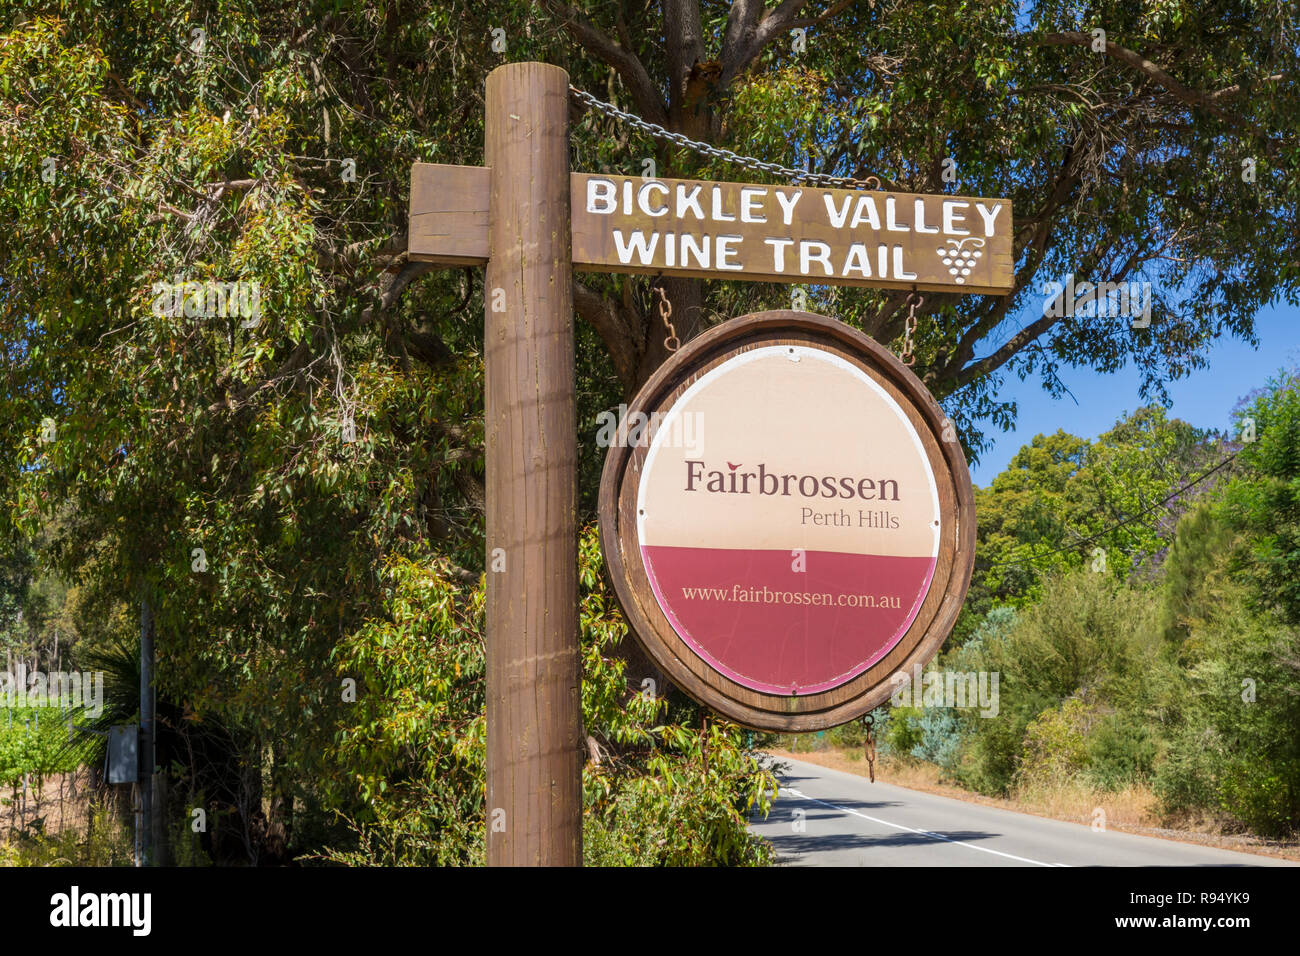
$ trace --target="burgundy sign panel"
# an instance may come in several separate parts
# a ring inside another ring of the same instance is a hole
[[[744,686],[771,693],[794,695],[832,689],[864,671],[894,647],[919,610],[934,570],[940,527],[936,484],[919,438],[896,402],[864,372],[818,345],[771,346],[738,353],[699,378],[670,407],[651,438],[638,489],[638,536],[647,574],[659,605],[679,635],[710,665]]]

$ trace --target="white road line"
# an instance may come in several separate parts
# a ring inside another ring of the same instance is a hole
[[[852,809],[838,806],[812,797],[792,788],[782,787],[781,789],[800,798],[820,804],[824,806],[887,826],[929,837],[934,839],[967,847],[971,849],[996,855],[1018,861],[1046,867],[1067,867],[1067,864],[1044,862],[1017,856],[948,837],[937,833],[913,828],[871,816]]]

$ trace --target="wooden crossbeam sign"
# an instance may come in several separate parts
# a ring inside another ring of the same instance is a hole
[[[578,271],[627,273],[974,293],[1006,293],[1013,288],[1011,203],[1004,199],[698,181],[573,172],[570,176],[573,268]],[[413,168],[410,209],[409,258],[450,265],[484,264],[488,259],[490,168],[417,163]]]
[[[572,281],[573,270],[964,293],[1008,293],[1013,287],[1011,203],[1005,199],[647,178],[569,170],[568,75],[547,63],[514,63],[497,68],[486,79],[485,167],[415,164],[411,176],[409,259],[452,266],[485,265],[485,382],[487,629],[487,860],[490,865],[578,865],[581,855],[583,731],[581,714],[577,568],[577,443]],[[601,498],[602,538],[622,605],[652,656],[681,687],[723,714],[748,725],[811,729],[856,716],[880,697],[880,667],[916,665],[935,653],[964,596],[974,539],[973,504],[965,462],[938,406],[915,377],[883,349],[845,325],[802,313],[768,313],[712,330],[666,363],[639,394],[635,407],[682,422],[707,413],[745,441],[731,447],[710,434],[708,450],[668,449],[661,439],[609,454]],[[825,653],[767,656],[718,637],[718,628],[763,628],[787,616],[806,642],[810,613],[700,604],[689,585],[706,575],[763,564],[766,584],[735,588],[740,602],[800,599],[824,612],[836,646]],[[831,431],[806,429],[792,407],[812,390],[807,406],[834,417],[849,403],[874,423],[837,458]],[[830,612],[838,585],[801,577],[803,560],[819,573],[896,579],[893,593],[851,595],[853,612]],[[737,388],[785,408],[758,422],[726,397]],[[874,630],[871,648],[855,646],[855,620]],[[785,445],[761,433],[781,423],[796,440]],[[770,535],[753,521],[751,507],[781,526]],[[802,462],[780,460],[796,446],[804,449]]]

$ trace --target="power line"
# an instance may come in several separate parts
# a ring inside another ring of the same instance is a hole
[[[1240,452],[1234,452],[1213,467],[1179,488],[1163,499],[1140,512],[1089,537],[1082,540],[1039,555],[1017,560],[1000,562],[990,565],[989,569],[1027,564],[1067,551],[1083,547],[1115,531],[1128,525],[1165,505],[1188,489],[1198,484],[1233,461]]]

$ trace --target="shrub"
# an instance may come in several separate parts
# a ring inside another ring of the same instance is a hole
[[[1164,757],[1156,767],[1152,781],[1152,788],[1158,800],[1161,812],[1167,817],[1191,812],[1217,809],[1218,803],[1220,754],[1223,750],[1222,741],[1215,729],[1185,725],[1177,728]]]
[[[1043,712],[1029,723],[1025,733],[1023,756],[1016,773],[1016,783],[1025,789],[1034,789],[1071,779],[1088,764],[1087,736],[1097,718],[1096,705],[1085,696],[1065,700],[1060,706]]]
[[[957,763],[961,745],[961,723],[955,711],[947,708],[924,708],[914,720],[921,739],[911,749],[910,756],[935,764],[946,772],[951,772]]]
[[[1270,382],[1268,387],[1243,413],[1241,423],[1249,419],[1257,440],[1243,444],[1239,458],[1248,471],[1233,481],[1225,491],[1225,511],[1237,528],[1248,533],[1249,547],[1240,553],[1235,568],[1252,579],[1257,606],[1277,613],[1287,623],[1300,628],[1300,376],[1284,376]]]
[[[923,740],[920,719],[922,712],[920,708],[909,706],[898,706],[890,709],[888,721],[883,731],[876,736],[883,745],[882,752],[898,757],[913,758],[913,751],[921,747]]]
[[[1093,785],[1103,790],[1118,790],[1128,785],[1146,780],[1153,771],[1158,751],[1157,739],[1153,730],[1139,715],[1130,713],[1111,713],[1102,717],[1092,729],[1086,742],[1087,752],[1086,776]]]
[[[1025,759],[1057,759],[1060,753],[1031,755],[1025,751],[1030,725],[1040,716],[1058,709],[1064,701],[1077,695],[1115,710],[1139,712],[1147,697],[1156,659],[1151,592],[1116,582],[1113,577],[1084,570],[1047,578],[1040,602],[1012,614],[986,617],[984,634],[948,656],[945,665],[957,669],[999,672],[999,716],[981,719],[969,709],[961,715],[962,742],[952,773],[963,785],[984,793],[1005,794],[1016,781],[1018,767]],[[1048,717],[1035,733],[1046,736],[1057,729]],[[1030,747],[1047,745],[1048,739],[1030,738]],[[1086,746],[1077,761],[1080,768],[1088,764]],[[1030,779],[1040,772],[1030,768]]]
[[[1240,594],[1188,634],[1187,645],[1196,647],[1196,656],[1182,683],[1182,698],[1171,726],[1169,747],[1155,769],[1154,788],[1165,812],[1171,814],[1197,810],[1223,814],[1263,835],[1282,836],[1295,832],[1300,823],[1300,740],[1294,730],[1300,723],[1300,696],[1295,692],[1300,669],[1300,635],[1280,624],[1274,615],[1254,613]]]

